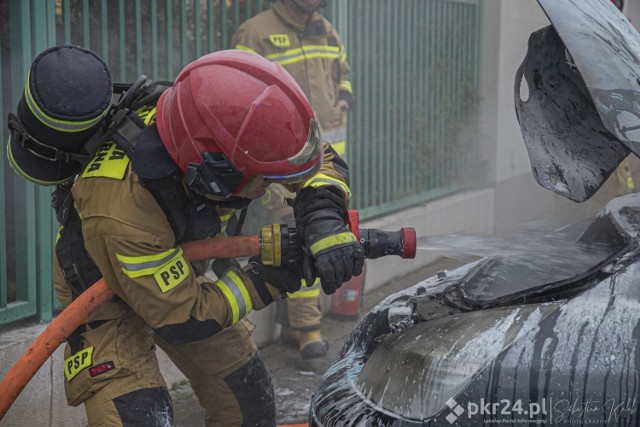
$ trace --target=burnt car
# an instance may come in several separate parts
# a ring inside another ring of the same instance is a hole
[[[359,322],[323,379],[311,402],[310,426],[417,426],[476,425],[489,423],[534,424],[592,423],[602,425],[635,425],[639,423],[637,397],[640,390],[640,238],[640,194],[615,198],[592,222],[562,229],[562,239],[554,240],[553,249],[558,254],[575,254],[576,262],[561,268],[558,263],[542,264],[553,257],[554,253],[519,253],[510,258],[486,257],[448,272],[443,272],[389,297],[373,309]]]
[[[431,426],[501,424],[541,424],[638,425],[640,380],[640,195],[633,194],[613,199],[595,218],[558,231],[547,252],[533,249],[509,256],[487,256],[446,273],[442,272],[384,300],[358,323],[312,397],[310,412],[310,426]],[[553,24],[530,35],[528,53],[516,75],[515,100],[517,114],[536,180],[544,187],[579,203],[591,197],[629,153],[640,153],[640,36],[609,0],[537,0]],[[524,78],[530,91],[527,101],[521,99],[518,91]],[[570,263],[548,262],[555,256],[572,254]]]

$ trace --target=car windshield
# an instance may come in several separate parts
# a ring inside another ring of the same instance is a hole
[[[453,258],[477,257],[486,259],[463,282],[460,287],[465,300],[472,304],[482,304],[514,294],[520,294],[541,287],[555,284],[562,285],[587,275],[626,246],[627,239],[615,222],[613,215],[607,214],[557,230],[541,230],[540,224],[533,224],[531,229],[523,229],[504,236],[462,234],[441,236],[432,236],[418,242],[419,248],[437,250],[443,255]]]
[[[581,278],[598,269],[601,264],[622,250],[627,245],[624,235],[614,226],[611,215],[605,215],[588,224],[580,224],[550,233],[522,233],[504,241],[504,247],[495,255],[489,255],[488,260],[469,280],[462,284],[462,291],[468,301],[481,303],[544,286],[551,286],[556,283],[560,286]]]

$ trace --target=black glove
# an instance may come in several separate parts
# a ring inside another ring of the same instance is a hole
[[[215,275],[220,279],[226,271],[233,268],[240,269],[241,266],[237,260],[233,258],[216,258],[211,265],[211,269]]]
[[[316,188],[306,188],[302,190],[294,202],[294,212],[298,234],[301,238],[305,248],[313,257],[315,269],[325,293],[332,294],[345,282],[361,273],[364,263],[364,250],[346,224],[344,219],[347,211],[342,191],[334,187],[327,186]]]
[[[299,290],[301,286],[302,272],[298,264],[280,267],[266,266],[262,263],[259,257],[253,257],[249,259],[249,269],[247,273],[255,284],[256,278],[267,283],[283,292],[291,293]]]

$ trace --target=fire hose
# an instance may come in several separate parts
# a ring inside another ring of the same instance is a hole
[[[24,388],[44,363],[77,327],[81,325],[98,306],[112,298],[114,294],[102,277],[92,285],[59,314],[23,353],[0,383],[0,421]],[[290,262],[297,262],[303,253],[294,228],[279,224],[263,226],[260,236],[244,236],[222,237],[180,244],[188,260],[195,261],[217,258],[238,258],[259,256],[264,264],[278,267]],[[349,211],[348,223],[365,251],[365,257],[371,259],[389,255],[397,255],[403,258],[414,258],[416,249],[416,236],[414,228],[403,228],[399,231],[390,232],[373,229],[359,229],[357,211]]]

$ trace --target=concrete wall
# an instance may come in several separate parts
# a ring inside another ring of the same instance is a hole
[[[486,181],[478,190],[461,193],[363,223],[363,227],[393,230],[409,226],[416,228],[419,237],[465,231],[511,230],[542,220],[553,226],[560,226],[592,214],[600,208],[603,200],[580,204],[570,202],[541,188],[532,177],[525,148],[514,112],[513,87],[515,72],[525,55],[529,33],[549,24],[547,19],[535,0],[484,0],[482,51],[483,74],[481,92],[480,141],[487,172]],[[59,348],[52,358],[46,362],[15,403],[1,424],[9,426],[48,426],[52,425],[83,426],[86,422],[83,409],[66,407],[63,392],[62,355]],[[438,254],[419,251],[417,258],[410,261],[392,257],[367,262],[367,289],[371,290],[396,277],[434,261]],[[0,376],[4,376],[10,367],[45,326],[37,325],[0,333]],[[274,323],[274,306],[260,312],[250,314],[250,319],[258,326],[253,336],[260,346],[278,337],[279,330]],[[158,352],[162,368],[169,385],[185,379],[163,353]],[[633,24],[640,23],[640,2],[628,0],[627,15]],[[325,307],[329,298],[324,298]]]
[[[482,102],[480,122],[483,152],[491,174],[486,179],[495,190],[495,204],[494,208],[495,226],[496,231],[509,231],[533,222],[544,221],[549,227],[565,225],[583,217],[590,216],[599,210],[608,198],[601,195],[593,200],[582,204],[571,202],[544,189],[536,183],[531,173],[529,160],[515,113],[514,100],[514,86],[515,74],[527,51],[527,41],[531,33],[551,23],[535,0],[484,0],[484,6],[482,51],[483,57]],[[630,1],[627,10],[631,20],[640,22],[640,4]],[[526,98],[525,90],[522,98]]]

